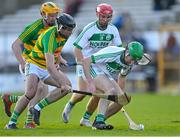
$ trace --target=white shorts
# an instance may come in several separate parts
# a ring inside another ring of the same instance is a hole
[[[90,70],[90,71],[92,78],[94,78],[98,75],[102,75],[105,74],[103,71],[96,66],[95,65],[91,65]],[[85,74],[84,73],[83,66],[81,65],[77,65],[76,68],[76,73],[78,77],[83,77],[84,80],[85,78]]]
[[[44,69],[39,67],[39,66],[36,65],[32,63],[26,63],[25,68],[25,76],[27,76],[31,74],[35,74],[39,79],[43,81],[49,77],[50,76],[47,70]]]
[[[94,78],[99,75],[103,75],[107,77],[111,80],[116,80],[113,75],[109,74],[109,72],[108,71],[104,72],[105,71],[96,65],[94,63],[92,66],[91,64],[90,70],[91,76]]]
[[[23,71],[20,64],[19,65],[19,71],[25,82],[26,76],[25,78],[25,73]]]

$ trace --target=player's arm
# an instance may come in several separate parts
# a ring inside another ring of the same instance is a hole
[[[80,65],[82,64],[82,61],[84,57],[83,56],[82,52],[80,48],[74,47],[74,52],[76,59],[77,64]]]
[[[91,36],[91,34],[87,31],[86,30],[86,26],[84,29],[79,35],[76,39],[74,43],[73,42],[74,48],[74,53],[76,60],[77,64],[81,64],[79,65],[83,64],[81,63],[84,57],[82,51],[82,50],[88,45],[86,44],[90,42],[88,41]]]
[[[67,66],[67,62],[61,55],[61,53],[58,57],[58,59],[56,63],[56,64],[60,65],[59,64],[66,66]]]
[[[49,73],[56,82],[58,82],[58,84],[59,86],[64,85],[68,84],[65,82],[67,81],[63,72],[59,70],[59,72],[57,69],[55,63],[54,55],[50,53],[45,53],[45,57],[46,61],[47,69]],[[59,79],[60,78],[62,79]]]
[[[83,68],[87,82],[87,90],[90,92],[95,92],[96,90],[96,88],[93,82],[93,80],[90,73],[90,65],[92,62],[91,57],[87,57],[89,58],[86,58],[82,60]]]
[[[132,68],[133,67],[129,67],[127,68],[123,68],[119,74],[118,77],[118,84],[123,91],[125,90],[126,77],[130,72]]]
[[[126,76],[121,76],[123,75],[119,74],[118,78],[118,82],[117,80],[119,86],[122,90],[123,92],[125,90]]]
[[[22,53],[24,49],[24,43],[28,42],[33,39],[32,38],[34,35],[34,31],[37,26],[37,23],[33,23],[29,25],[24,29],[24,30],[19,36],[13,43],[12,45],[12,49],[15,55],[21,66],[21,69],[24,69],[25,67],[25,61],[23,57],[22,58]]]
[[[14,53],[16,58],[20,64],[22,68],[23,68],[23,67],[25,64],[25,62],[22,56],[23,49],[22,51],[23,47],[22,49],[23,43],[18,37],[13,43],[12,46],[13,53]]]

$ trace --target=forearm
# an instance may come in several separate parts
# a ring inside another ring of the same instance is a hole
[[[88,83],[91,83],[93,80],[90,73],[90,60],[88,59],[84,59],[82,63],[83,64],[83,68],[86,79]]]
[[[57,84],[61,84],[60,80],[59,82],[60,78],[59,80],[60,76],[62,78],[61,74],[63,73],[59,70],[60,71],[58,71],[55,65],[51,65],[51,66],[47,68],[49,73],[53,79],[57,82],[59,83]]]
[[[119,76],[118,80],[118,84],[119,86],[122,90],[123,92],[125,89],[126,77]]]
[[[82,64],[82,61],[84,57],[81,50],[77,48],[74,48],[74,52],[77,64]]]
[[[49,53],[45,53],[46,63],[47,69],[51,77],[57,82],[58,86],[59,87],[67,85],[71,85],[69,80],[68,79],[64,74],[63,72],[57,70],[55,63],[54,56],[53,54]]]

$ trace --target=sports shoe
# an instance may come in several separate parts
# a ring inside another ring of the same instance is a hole
[[[106,125],[106,123],[102,121],[99,122],[95,121],[94,122],[92,126],[92,129],[97,130],[95,129],[102,130],[112,130],[114,127],[111,125]]]
[[[62,113],[62,118],[64,123],[68,123],[69,121],[69,116],[72,109],[72,106],[68,103],[67,103]]]
[[[92,125],[90,121],[88,120],[90,119],[87,119],[81,118],[80,122],[80,126],[92,127]]]
[[[33,108],[30,108],[29,110],[30,112],[33,116],[33,122],[34,120],[35,124],[40,125],[40,119],[39,121],[40,117],[40,111],[37,110]]]
[[[5,129],[17,129],[17,127],[15,123],[11,123],[13,124],[7,124],[5,127]]]
[[[2,101],[3,99],[5,114],[6,112],[7,116],[11,117],[12,114],[11,111],[12,102],[9,101],[8,98],[10,95],[9,94],[5,94],[3,95],[2,96]]]
[[[29,129],[36,128],[36,125],[32,122],[30,123],[25,123],[24,128],[25,128]]]

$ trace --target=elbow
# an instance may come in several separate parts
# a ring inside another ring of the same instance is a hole
[[[11,47],[11,48],[14,52],[16,47],[15,44],[15,43],[13,43]]]

